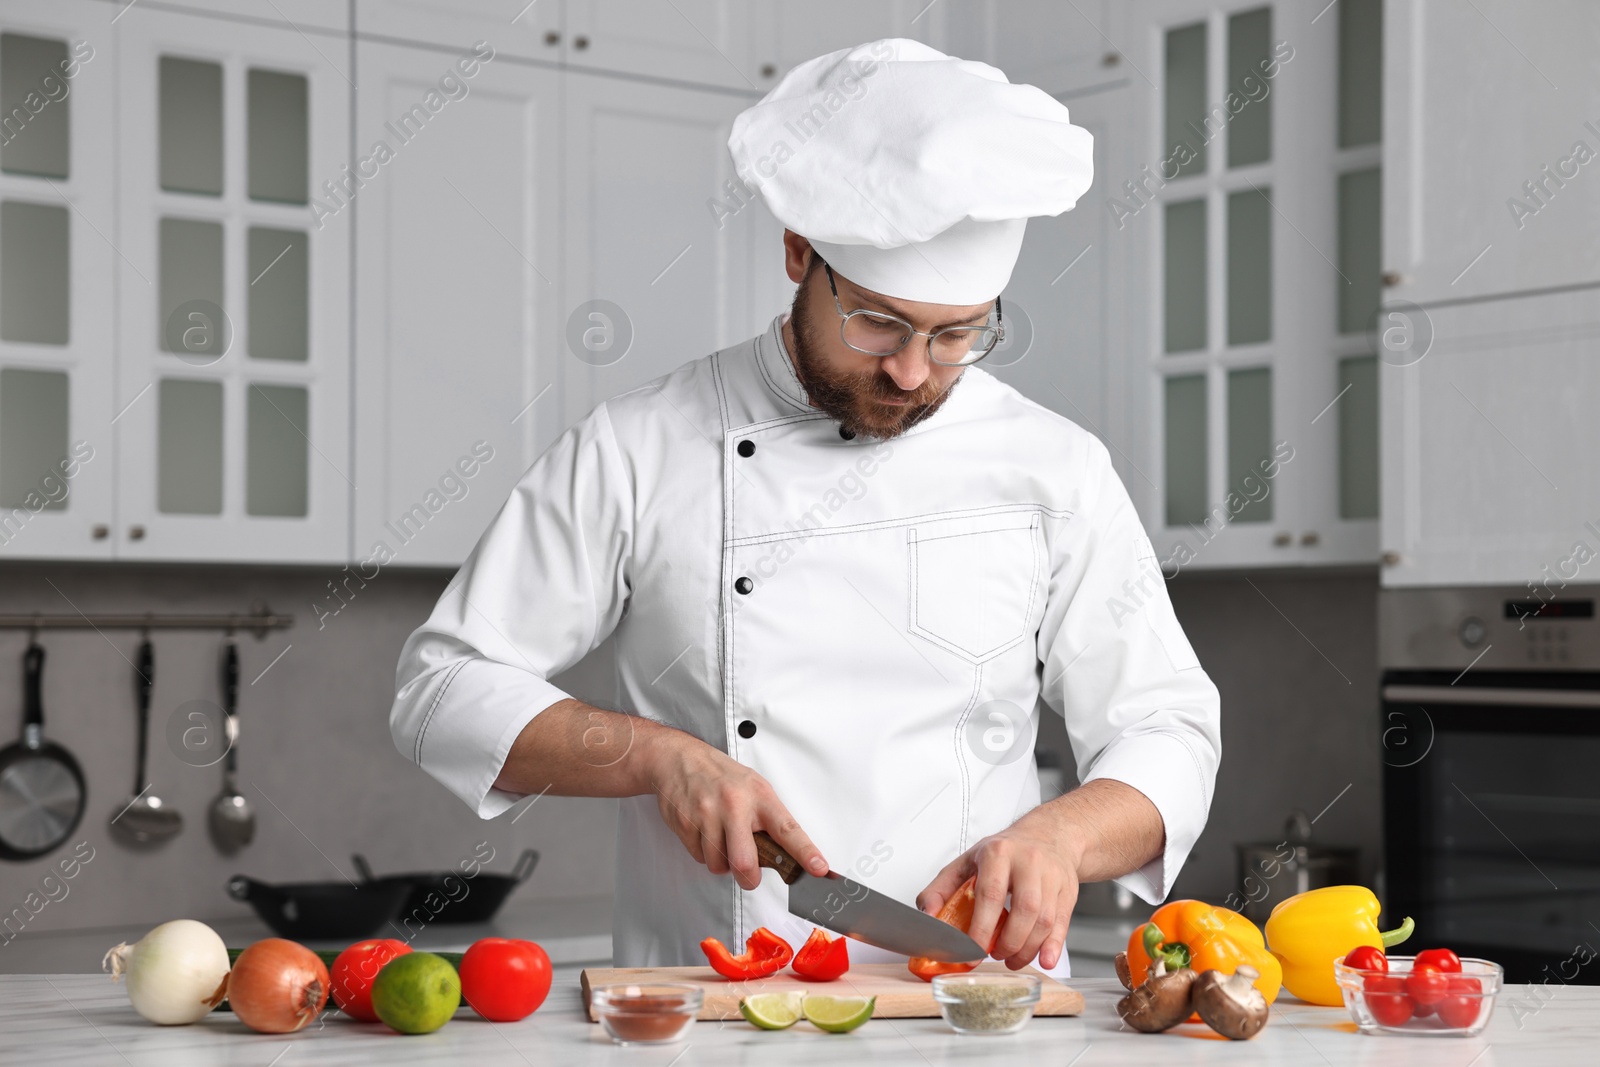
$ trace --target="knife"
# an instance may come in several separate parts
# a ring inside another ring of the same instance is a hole
[[[789,888],[790,913],[834,932],[892,952],[944,962],[978,962],[988,954],[963,931],[935,917],[832,871],[821,877],[810,874],[764,831],[754,833],[759,866],[774,869]]]

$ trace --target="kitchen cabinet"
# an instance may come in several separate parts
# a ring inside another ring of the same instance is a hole
[[[1491,584],[1526,586],[1530,596],[1548,600],[1572,582],[1595,582],[1600,551],[1600,480],[1594,349],[1600,334],[1600,246],[1593,238],[1592,221],[1600,212],[1600,184],[1589,174],[1600,151],[1600,91],[1591,74],[1594,42],[1600,38],[1600,11],[1585,3],[1556,3],[1531,18],[1509,3],[1485,3],[1475,12],[1423,0],[1391,0],[1385,30],[1391,42],[1384,74],[1391,86],[1382,118],[1399,142],[1415,146],[1384,170],[1383,264],[1395,277],[1386,292],[1381,357],[1384,586]],[[1494,149],[1484,152],[1481,130],[1495,130]]]
[[[564,230],[561,348],[565,422],[577,420],[604,399],[647,382],[682,364],[760,332],[780,308],[755,306],[755,293],[773,293],[782,270],[781,230],[759,224],[754,204],[740,208],[727,189],[734,176],[726,144],[732,121],[749,100],[718,92],[654,85],[568,71],[566,78]]]
[[[1092,189],[1074,209],[1059,216],[1030,219],[1020,257],[1002,297],[1007,339],[978,366],[1036,402],[1055,411],[1105,440],[1121,477],[1130,484],[1146,476],[1126,458],[1127,427],[1108,416],[1123,392],[1112,357],[1128,306],[1125,292],[1116,283],[1117,272],[1125,269],[1125,247],[1117,240],[1114,223]],[[1122,171],[1130,145],[1127,120],[1128,80],[1102,81],[1097,57],[1063,73],[1064,84],[1047,82],[1040,85],[1068,105],[1071,121],[1093,135],[1096,177]]]
[[[565,54],[569,67],[720,86],[753,92],[763,83],[752,67],[752,21],[761,18],[753,5],[743,0],[565,0],[566,37]]]
[[[1387,297],[1418,304],[1600,281],[1600,244],[1592,229],[1600,210],[1600,88],[1593,73],[1600,32],[1595,6],[1582,0],[1553,0],[1534,9],[1508,0],[1462,5],[1443,0],[1390,0],[1386,17],[1386,121],[1397,143],[1409,146],[1384,173],[1384,267],[1399,277]]]
[[[356,100],[355,141],[359,157],[371,157],[380,143],[392,147],[392,159],[365,167],[375,174],[357,194],[358,237],[356,282],[354,558],[405,565],[454,565],[463,560],[528,465],[563,427],[560,374],[563,369],[561,219],[561,74],[551,69],[409,46],[360,40],[355,47],[363,88]],[[453,71],[465,92],[412,132],[401,118]]]
[[[1145,476],[1127,480],[1167,574],[1197,568],[1377,562],[1376,372],[1369,333],[1378,295],[1378,180],[1381,138],[1373,117],[1377,92],[1360,73],[1376,61],[1378,0],[1349,0],[1315,26],[1321,5],[1292,1],[1232,7],[1190,0],[1163,0],[1117,11],[1106,35],[1127,46],[1134,137],[1142,142],[1123,171],[1097,175],[1095,192],[1128,255],[1127,291],[1149,294],[1128,320],[1125,423],[1142,431],[1128,443],[1129,462]]]
[[[162,5],[169,9],[239,21],[275,24],[299,32],[320,31],[341,36],[349,29],[349,9],[346,3],[331,3],[326,0],[169,0]],[[343,44],[336,37],[325,45],[319,39],[317,47],[324,47],[330,58],[342,63]],[[107,0],[120,8],[133,5],[127,0]]]
[[[87,0],[18,0],[0,13],[0,213],[0,558],[109,558],[114,498],[113,320],[104,310],[111,305],[118,272],[133,275],[108,240],[114,227],[114,172],[103,160],[114,133],[115,55],[105,28],[106,7]]]
[[[126,10],[116,23],[117,224],[114,233],[122,271],[118,285],[115,466],[118,492],[114,548],[119,558],[335,562],[347,555],[351,482],[349,419],[350,212],[339,186],[348,157],[350,81],[304,34],[288,26],[256,25],[137,7]]]
[[[917,39],[944,50],[946,22],[941,3],[930,4],[925,0],[886,0],[868,5],[846,0],[812,0],[798,5],[779,0],[751,0],[751,60],[757,76],[754,80],[764,94],[794,65],[826,53],[883,38],[900,37]],[[965,55],[957,45],[956,54]]]
[[[490,44],[498,55],[559,65],[565,55],[562,0],[431,0],[353,0],[353,28],[358,37],[372,41],[406,42],[447,52],[464,50],[481,40]]]

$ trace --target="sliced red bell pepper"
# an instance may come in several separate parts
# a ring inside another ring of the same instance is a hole
[[[969,933],[975,905],[975,876],[963,883],[941,909],[937,916],[940,920]],[[913,957],[908,962],[908,968],[912,974],[925,981],[931,982],[933,978],[941,974],[969,972],[978,966],[978,961],[966,963],[941,962],[921,957]],[[1009,916],[1009,911],[1003,908],[988,949],[992,952]]]
[[[713,970],[733,982],[763,978],[775,973],[787,965],[794,956],[793,950],[787,942],[765,927],[758,927],[747,939],[745,952],[735,956],[717,938],[707,938],[700,943]]]
[[[832,938],[822,929],[816,928],[793,959],[792,969],[800,977],[814,981],[832,981],[843,975],[849,968],[847,937]]]

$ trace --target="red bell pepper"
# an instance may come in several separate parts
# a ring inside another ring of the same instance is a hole
[[[846,937],[831,938],[823,929],[816,928],[793,959],[792,968],[796,974],[805,979],[816,981],[832,981],[843,975],[849,967]]]
[[[943,906],[937,916],[940,920],[965,932],[969,932],[975,906],[975,876],[963,883]],[[928,958],[914,957],[908,961],[908,968],[912,974],[921,979],[930,982],[939,974],[962,973],[973,970],[979,965],[978,961],[962,963],[936,961]],[[1009,911],[1003,908],[989,946],[989,952],[993,951],[1009,916]]]
[[[707,938],[701,942],[701,947],[713,969],[719,974],[733,982],[763,978],[775,973],[787,965],[794,956],[793,950],[787,942],[765,927],[758,927],[747,939],[745,952],[735,956],[717,938]]]

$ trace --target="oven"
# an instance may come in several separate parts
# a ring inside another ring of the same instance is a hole
[[[1600,984],[1600,675],[1600,586],[1387,590],[1380,595],[1381,749],[1383,761],[1385,922],[1392,925],[1409,913],[1417,922],[1416,934],[1399,952],[1437,946],[1502,962],[1509,981]]]

